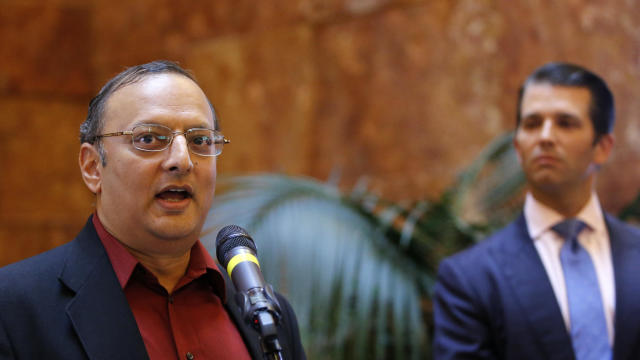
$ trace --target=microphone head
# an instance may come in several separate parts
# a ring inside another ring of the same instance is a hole
[[[236,225],[229,225],[222,228],[218,233],[216,237],[216,256],[220,264],[226,268],[227,264],[231,257],[231,250],[237,247],[245,247],[250,249],[255,253],[257,253],[257,249],[253,240],[246,230]]]

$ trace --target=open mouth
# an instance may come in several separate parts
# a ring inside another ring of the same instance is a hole
[[[192,194],[186,189],[180,188],[172,188],[163,191],[157,194],[156,193],[156,198],[166,201],[173,202],[178,202],[182,201],[186,199],[192,198]]]

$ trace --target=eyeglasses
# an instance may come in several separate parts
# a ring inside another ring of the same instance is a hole
[[[130,131],[124,131],[104,134],[96,136],[96,138],[131,135],[132,145],[138,150],[151,152],[162,151],[168,148],[176,135],[184,135],[189,149],[192,153],[203,156],[218,156],[222,151],[223,145],[231,142],[218,131],[204,128],[195,128],[189,129],[183,132],[179,131],[174,131],[166,126],[154,124],[135,125]]]

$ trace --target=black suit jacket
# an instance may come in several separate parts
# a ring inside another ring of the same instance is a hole
[[[107,255],[90,219],[78,236],[71,242],[47,252],[0,269],[0,359],[59,359],[69,360],[80,359],[103,360],[126,359],[149,359],[134,317]],[[296,318],[289,304],[282,296],[278,295],[283,317],[278,332],[285,359],[306,359],[300,340]],[[227,280],[228,301],[225,308],[241,334],[252,358],[262,360],[262,352],[256,331],[245,324],[233,299],[235,289]]]
[[[477,246],[444,260],[440,265],[438,279],[434,295],[434,309],[435,329],[433,349],[435,360],[452,359],[506,359],[521,360],[532,359],[561,360],[575,358],[571,342],[550,282],[540,258],[528,233],[524,216],[521,217]],[[615,360],[640,360],[640,231],[605,213],[605,219],[610,239],[615,282],[616,301],[613,356]]]

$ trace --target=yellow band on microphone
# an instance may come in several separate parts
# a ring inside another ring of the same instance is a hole
[[[259,263],[256,257],[253,255],[249,253],[241,253],[231,258],[228,264],[227,269],[229,276],[231,276],[232,272],[236,265],[237,265],[242,262],[246,261],[250,261],[254,263],[259,267],[260,267]]]

